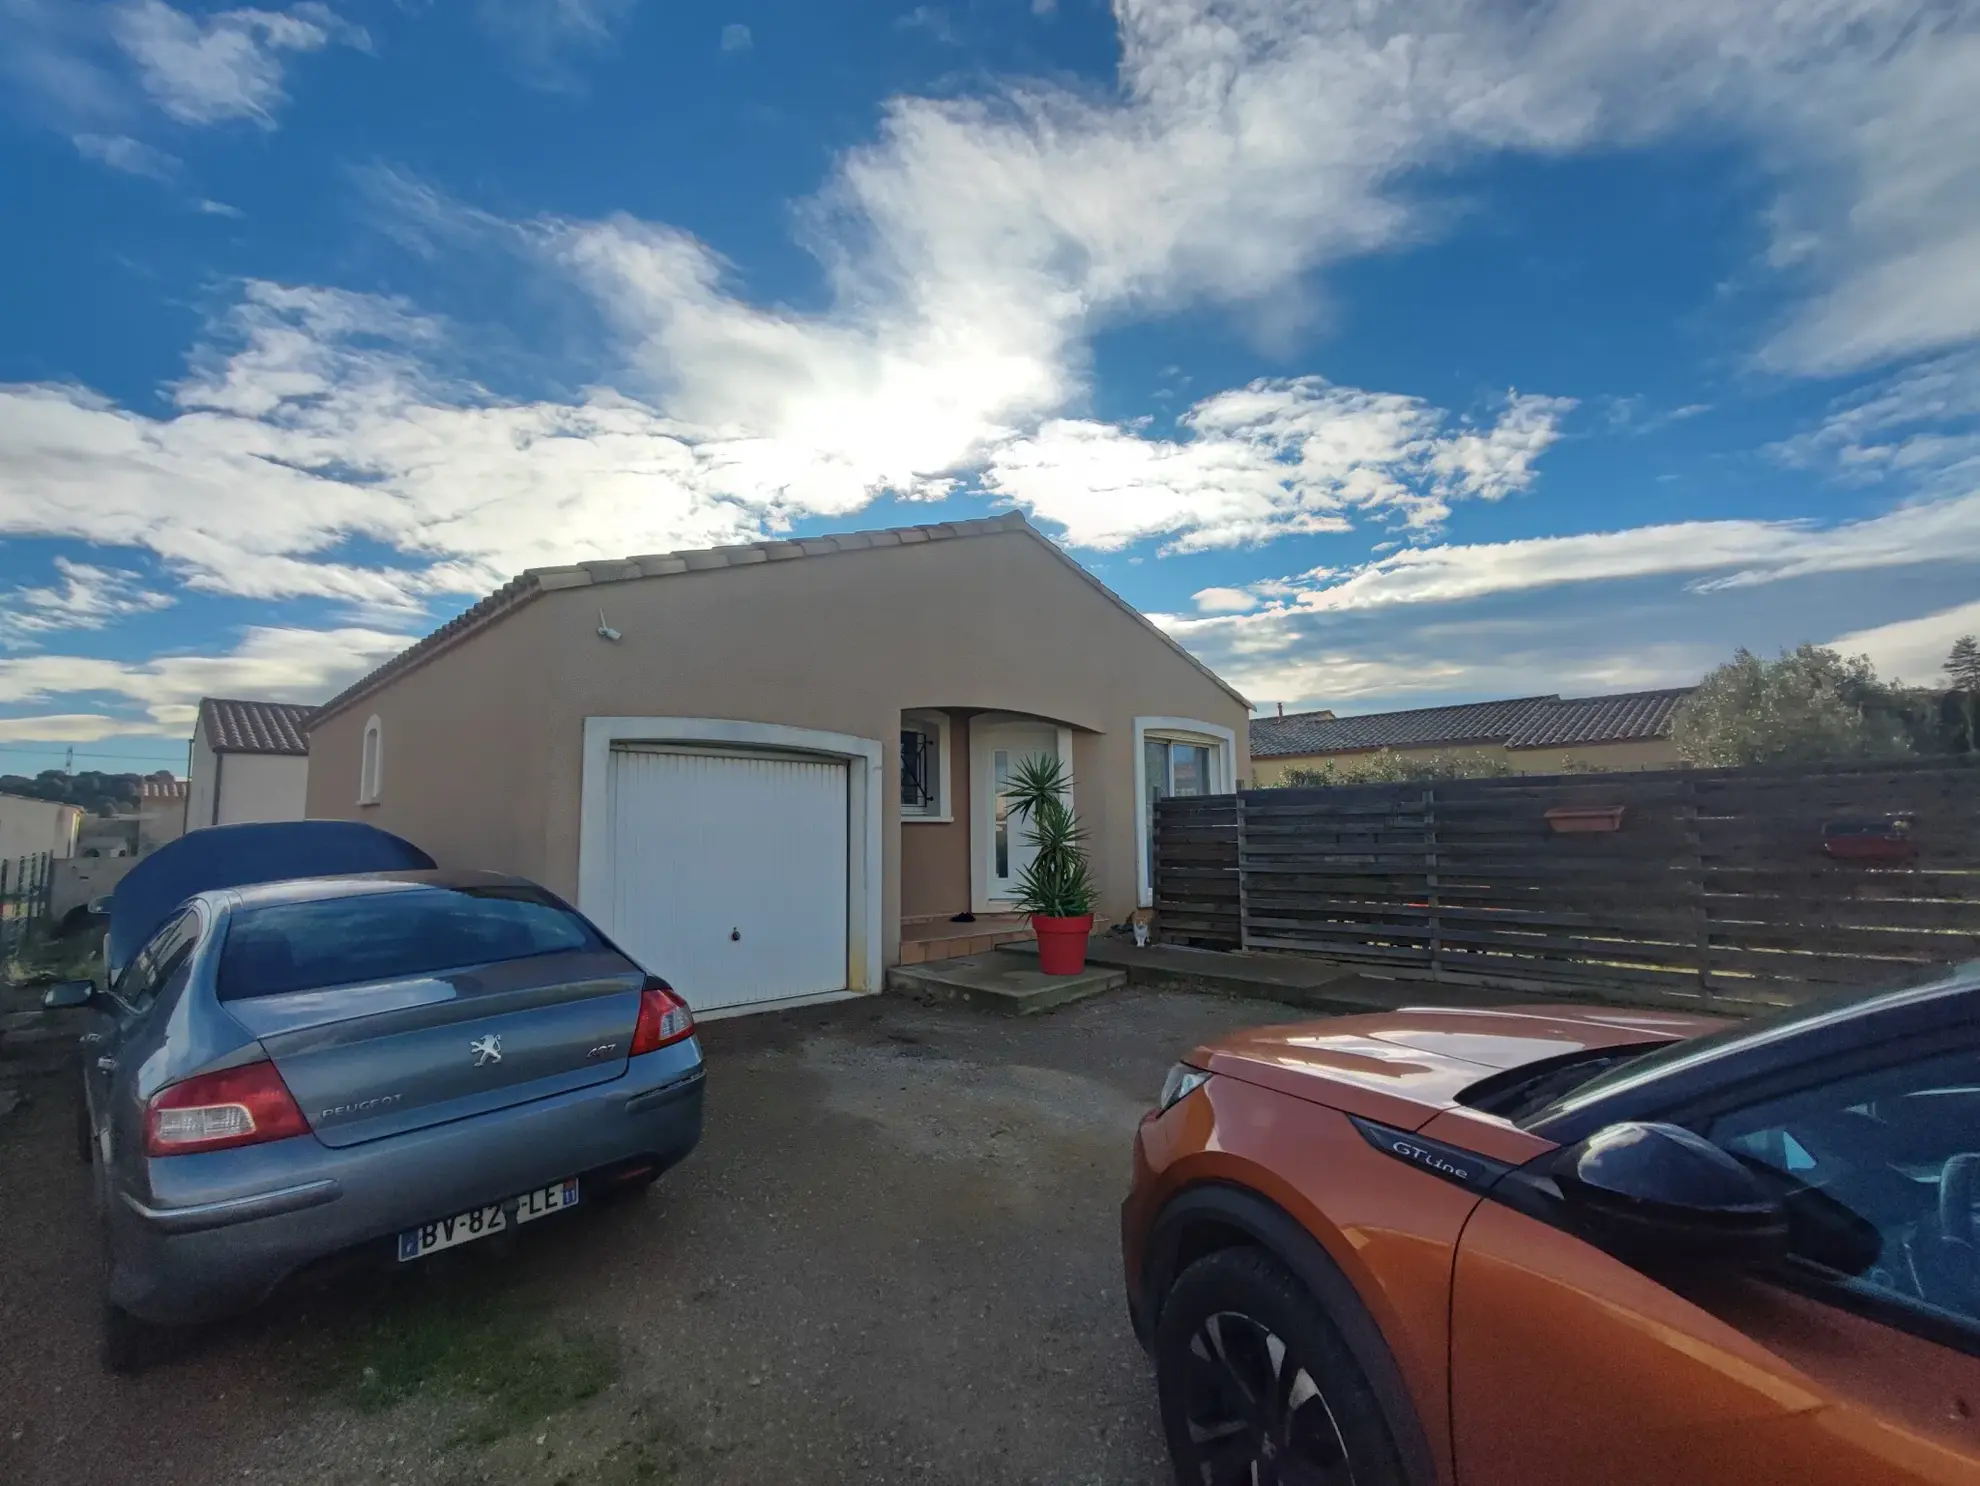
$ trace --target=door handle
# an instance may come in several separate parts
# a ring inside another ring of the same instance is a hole
[[[99,1056],[96,1060],[96,1067],[102,1072],[113,1072],[117,1066],[117,1062],[115,1058],[107,1056]]]

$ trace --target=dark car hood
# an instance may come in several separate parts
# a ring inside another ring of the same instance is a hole
[[[112,984],[132,956],[183,902],[203,891],[285,879],[387,871],[432,870],[437,864],[426,853],[396,835],[362,823],[326,820],[221,825],[190,832],[142,859],[118,883],[110,899],[106,970]]]
[[[1453,1102],[1460,1090],[1496,1072],[1582,1050],[1634,1045],[1654,1045],[1716,1029],[1721,1019],[1673,1013],[1562,1005],[1481,1010],[1421,1008],[1254,1029],[1202,1047],[1190,1061],[1206,1068],[1412,1130]]]

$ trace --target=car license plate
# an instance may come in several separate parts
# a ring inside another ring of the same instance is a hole
[[[488,1205],[404,1231],[398,1237],[398,1258],[402,1263],[504,1231],[512,1223],[520,1225],[578,1204],[580,1183],[575,1177],[523,1194],[509,1203]]]

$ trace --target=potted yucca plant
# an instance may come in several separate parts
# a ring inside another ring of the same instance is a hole
[[[1037,754],[1019,761],[1005,788],[1011,814],[1023,822],[1035,845],[1035,855],[1019,876],[1016,907],[1029,917],[1039,945],[1040,968],[1045,974],[1072,975],[1083,970],[1097,894],[1086,855],[1085,834],[1066,799],[1073,782],[1061,759]]]

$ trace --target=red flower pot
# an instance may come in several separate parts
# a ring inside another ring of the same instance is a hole
[[[1032,916],[1031,923],[1039,948],[1039,964],[1042,972],[1049,975],[1076,975],[1084,969],[1088,941],[1093,923],[1093,914],[1074,917]]]

